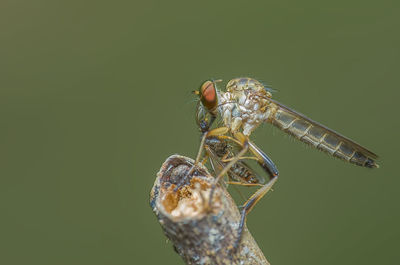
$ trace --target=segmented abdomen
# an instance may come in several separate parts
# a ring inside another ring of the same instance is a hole
[[[236,181],[240,182],[253,184],[260,183],[260,179],[256,176],[255,176],[253,171],[247,166],[247,164],[241,161],[237,161],[228,172],[229,177]]]
[[[215,161],[218,165],[222,167],[221,169],[227,165],[227,162],[222,162],[223,158],[228,159],[234,157],[234,153],[231,149],[231,147],[226,140],[211,137],[206,139],[205,143],[205,147],[211,159],[215,159],[218,161]],[[234,181],[238,182],[254,184],[259,183],[263,183],[263,179],[259,176],[243,161],[237,161],[229,170],[227,174]]]
[[[378,156],[349,139],[313,121],[298,113],[280,106],[277,106],[276,111],[270,121],[273,125],[290,134],[301,141],[311,145],[336,157],[357,165],[371,168],[378,167],[374,160]]]

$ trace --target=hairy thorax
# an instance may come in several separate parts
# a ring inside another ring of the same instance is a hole
[[[219,111],[224,120],[225,125],[230,128],[231,132],[238,132],[242,127],[244,135],[248,136],[263,122],[268,120],[274,113],[277,107],[269,100],[271,97],[271,93],[257,80],[249,78],[236,78],[238,79],[233,79],[227,84],[226,91],[219,94]]]

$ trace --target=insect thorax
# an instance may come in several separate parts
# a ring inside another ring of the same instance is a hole
[[[271,93],[267,91],[261,83],[256,80],[249,78],[237,78],[228,82],[226,91],[219,94],[220,104],[219,110],[225,125],[230,128],[231,132],[235,132],[243,128],[243,134],[248,136],[263,122],[269,119],[271,114],[273,111],[273,105],[269,100],[271,97]]]

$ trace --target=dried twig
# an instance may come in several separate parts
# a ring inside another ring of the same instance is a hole
[[[158,219],[166,235],[172,242],[177,252],[187,264],[233,264],[252,265],[269,264],[250,233],[245,226],[241,242],[237,250],[233,249],[237,234],[238,225],[240,221],[240,214],[234,201],[224,187],[220,186],[216,188],[212,203],[208,202],[211,186],[214,180],[205,167],[199,166],[189,176],[188,173],[194,162],[192,159],[174,154],[166,160],[159,171],[151,193],[150,204]],[[178,182],[181,186],[176,189]]]

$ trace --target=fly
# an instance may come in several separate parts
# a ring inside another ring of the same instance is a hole
[[[236,172],[240,182],[251,183],[250,178],[246,178],[246,174],[250,176],[256,176],[253,170],[241,161],[250,157],[244,157],[247,152],[252,153],[250,159],[256,160],[269,177],[269,181],[253,194],[243,205],[241,222],[239,225],[237,246],[240,241],[246,216],[260,199],[268,192],[276,181],[279,174],[275,165],[267,155],[250,140],[251,133],[262,123],[269,123],[300,140],[333,156],[356,165],[371,168],[379,168],[376,163],[377,155],[346,137],[310,119],[304,115],[280,103],[272,98],[271,90],[255,79],[245,77],[232,79],[227,83],[225,91],[217,90],[217,83],[221,80],[206,80],[195,93],[200,97],[196,113],[196,120],[202,132],[202,139],[196,159],[196,165],[200,160],[204,149],[212,161],[216,161],[223,168],[218,172],[215,183],[218,183],[226,173],[230,177]],[[239,145],[242,149],[237,152],[218,153],[223,145],[230,146],[229,142]],[[223,121],[223,126],[211,127],[218,117]],[[209,201],[211,202],[213,194],[212,188]]]

